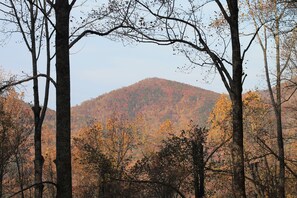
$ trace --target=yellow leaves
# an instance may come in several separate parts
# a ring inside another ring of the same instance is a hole
[[[244,128],[248,136],[249,134],[254,135],[262,133],[264,128],[270,125],[271,120],[269,118],[269,106],[262,101],[260,94],[256,92],[247,92],[243,97],[243,110]]]
[[[77,145],[81,145],[85,144],[86,145],[90,145],[95,148],[98,148],[100,144],[101,145],[103,141],[102,137],[103,133],[103,125],[99,122],[97,122],[88,127],[82,128],[79,132],[75,138],[74,136],[74,141]]]
[[[93,157],[96,153],[100,153],[108,158],[115,168],[119,169],[126,166],[136,155],[136,151],[140,141],[141,141],[140,134],[140,126],[141,118],[134,121],[130,121],[120,116],[115,115],[110,118],[103,124],[99,122],[95,123],[88,127],[80,131],[81,136],[74,139],[74,143],[78,148],[78,156],[80,156],[81,160],[88,164],[88,160],[91,160],[95,157]]]
[[[220,122],[229,120],[231,108],[231,103],[228,97],[229,96],[222,94],[216,103],[213,109],[213,110],[210,115],[209,121],[214,124],[218,124],[215,122]]]
[[[116,120],[114,119],[108,119],[106,125],[107,130],[114,130],[112,129],[116,126],[115,125]]]
[[[165,135],[173,132],[173,126],[172,122],[168,119],[166,120],[161,124],[159,128],[158,133],[161,134]]]
[[[219,141],[225,139],[230,132],[231,130],[231,103],[227,95],[224,94],[220,96],[211,113],[208,121],[210,125],[210,129],[209,133],[208,138],[209,139],[213,141],[217,140]]]
[[[98,122],[94,124],[94,129],[96,129],[98,131],[102,131],[103,129],[103,127],[101,123],[99,122]]]
[[[243,107],[245,111],[253,109],[254,112],[258,111],[262,111],[265,112],[265,110],[269,108],[268,104],[265,104],[262,100],[260,94],[256,92],[254,92],[248,91],[243,97]]]
[[[250,91],[243,95],[243,109],[244,129],[245,133],[258,133],[263,127],[264,120],[268,121],[267,116],[268,109],[268,105],[263,102],[259,93]],[[231,135],[232,125],[232,116],[231,112],[232,108],[232,105],[227,95],[221,95],[214,107],[210,115],[209,119],[210,129],[209,138],[213,140],[217,140],[224,139]]]
[[[153,132],[154,133],[149,133],[147,139],[146,143],[147,145],[145,149],[146,153],[152,153],[159,149],[161,142],[169,137],[169,134],[173,134],[174,132],[174,130],[173,123],[168,119],[161,123],[158,130]]]

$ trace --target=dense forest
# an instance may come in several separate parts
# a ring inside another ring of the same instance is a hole
[[[53,0],[3,0],[0,4],[1,39],[18,33],[29,53],[32,66],[32,74],[22,78],[0,70],[0,197],[56,197],[60,198],[81,197],[221,197],[297,197],[297,192],[297,122],[297,46],[296,1],[267,0],[187,1],[170,0],[166,1],[148,1],[144,0],[88,2]],[[70,103],[70,49],[83,38],[92,35],[126,43],[146,43],[172,46],[174,53],[185,56],[189,65],[188,69],[206,69],[217,73],[226,89],[226,94],[220,94],[180,83],[157,78],[147,79],[130,86],[103,95],[74,107]],[[249,66],[246,53],[253,53],[252,46],[258,46],[263,61],[257,64],[263,67],[263,80],[268,86],[263,90],[255,90],[243,93],[243,85],[248,79],[244,69]],[[25,104],[20,86],[23,82],[32,82],[33,104]],[[48,109],[49,87],[54,87],[56,91],[56,111]],[[55,76],[50,72],[54,69]],[[74,12],[74,8],[81,11]]]

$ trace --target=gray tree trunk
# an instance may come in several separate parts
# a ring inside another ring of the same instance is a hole
[[[280,52],[280,48],[279,27],[279,19],[278,17],[275,19],[276,27],[275,37],[276,53],[276,102],[277,103],[273,104],[276,120],[277,128],[277,142],[278,146],[279,164],[279,179],[278,183],[279,187],[278,196],[280,198],[284,198],[285,196],[285,176],[284,145],[283,140],[282,119],[282,109],[281,104],[282,106],[281,93],[281,73]]]

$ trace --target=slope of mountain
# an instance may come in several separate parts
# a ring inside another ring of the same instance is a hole
[[[160,126],[161,123],[169,119],[173,124],[179,128],[181,128],[188,124],[190,120],[201,125],[205,125],[207,119],[209,114],[217,99],[220,94],[217,93],[181,83],[157,78],[149,78],[127,87],[122,88],[100,96],[96,98],[84,102],[80,105],[72,107],[72,126],[73,130],[77,130],[94,120],[104,122],[114,114],[124,116],[128,119],[133,119],[140,114],[150,126],[150,128],[155,129]]]

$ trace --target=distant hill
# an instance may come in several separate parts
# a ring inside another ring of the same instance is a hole
[[[96,98],[86,101],[79,105],[72,107],[72,129],[75,131],[95,120],[103,122],[114,114],[125,116],[128,119],[134,119],[137,115],[141,115],[152,130],[160,126],[161,123],[167,120],[171,120],[176,127],[181,128],[186,125],[192,120],[196,123],[204,126],[208,118],[208,116],[220,94],[217,93],[174,81],[156,78],[149,78],[127,87],[122,88],[100,96]]]

